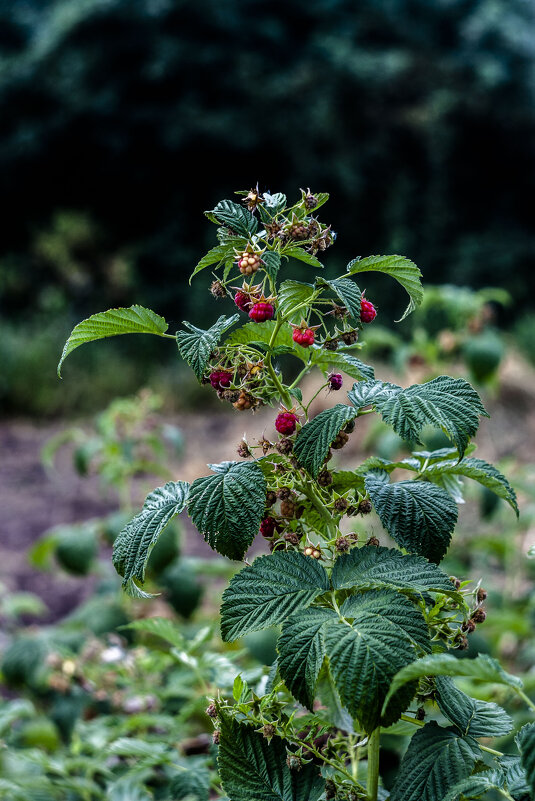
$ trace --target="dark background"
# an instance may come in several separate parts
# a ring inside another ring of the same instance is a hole
[[[358,254],[397,252],[409,256],[422,268],[425,282],[508,287],[516,303],[498,321],[507,326],[532,309],[535,236],[533,225],[535,104],[535,5],[525,0],[285,0],[195,0],[5,0],[0,5],[0,90],[2,235],[0,261],[1,357],[8,366],[0,380],[0,401],[6,411],[32,410],[30,400],[19,397],[13,387],[45,360],[51,371],[65,334],[80,317],[109,307],[140,302],[178,322],[186,316],[198,321],[217,314],[202,277],[190,292],[185,281],[201,254],[214,243],[214,231],[201,212],[259,180],[261,188],[297,196],[299,187],[332,193],[321,215],[340,235],[326,261],[332,274]],[[114,343],[108,353],[154,358],[152,345]],[[379,298],[385,321],[398,315],[403,300],[389,293]],[[65,407],[44,404],[34,411],[57,413]],[[84,369],[96,369],[91,354]]]

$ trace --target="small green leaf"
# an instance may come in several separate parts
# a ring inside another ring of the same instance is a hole
[[[264,268],[263,268],[273,283],[275,283],[281,264],[281,259],[280,254],[276,251],[265,251],[262,256],[262,260],[264,263]]]
[[[486,793],[492,790],[497,790],[506,789],[505,784],[505,774],[499,767],[497,769],[480,772],[460,781],[453,786],[444,797],[442,801],[457,801],[462,796],[463,799],[478,799]]]
[[[316,279],[316,286],[323,287],[328,287],[337,297],[343,306],[347,308],[350,316],[356,321],[360,322],[361,308],[361,300],[362,294],[360,289],[356,283],[348,278],[340,278],[332,280],[327,280],[320,277]]]
[[[433,720],[415,733],[403,758],[390,797],[390,801],[441,801],[450,788],[470,775],[480,754],[477,743],[470,738],[463,738],[452,728],[442,728]]]
[[[286,195],[282,193],[278,193],[272,194],[268,192],[264,192],[263,195],[264,203],[259,206],[260,212],[262,212],[264,208],[268,209],[271,216],[273,217],[285,210],[287,200]],[[267,219],[270,219],[269,215],[266,215]]]
[[[258,225],[256,218],[244,206],[228,200],[221,200],[210,213],[219,223],[229,228],[237,234],[246,237],[256,232]]]
[[[323,265],[316,256],[306,251],[300,247],[297,246],[293,247],[285,248],[282,255],[296,259],[316,268],[322,269]]]
[[[473,479],[493,492],[508,503],[514,510],[518,518],[519,513],[516,494],[504,475],[494,466],[481,459],[473,458],[464,458],[459,461],[452,461],[436,462],[425,471],[425,476],[435,481],[445,476],[458,477],[467,477]]]
[[[314,288],[311,284],[290,280],[284,282],[279,286],[278,299],[278,306],[279,314],[294,322],[299,322],[307,313],[307,307],[314,293]],[[301,306],[295,313],[291,313],[296,306]]]
[[[462,735],[470,735],[475,738],[480,737],[499,737],[507,734],[513,729],[513,722],[509,715],[500,707],[494,703],[472,698],[457,688],[452,678],[448,676],[437,676],[435,681],[437,690],[436,701],[442,712],[460,731]]]
[[[182,801],[182,799],[188,799],[188,801],[208,801],[210,796],[210,772],[205,768],[197,768],[193,770],[184,770],[174,776],[169,786],[170,796],[174,801]]]
[[[429,482],[412,480],[388,483],[388,473],[374,470],[368,473],[365,480],[365,486],[383,526],[401,547],[435,562],[439,562],[447,551],[457,519],[458,513],[457,505],[445,490]]]
[[[353,407],[342,404],[337,405],[321,412],[301,429],[296,439],[294,451],[300,463],[312,476],[316,477],[323,463],[331,444],[344,425],[356,417],[357,411]]]
[[[219,342],[222,334],[235,323],[239,320],[239,315],[235,314],[229,318],[221,315],[214,325],[207,330],[197,328],[187,321],[183,323],[190,331],[180,331],[175,334],[180,355],[193,370],[200,382],[205,368],[210,358],[210,355]]]
[[[228,558],[241,560],[258,532],[260,523],[265,509],[266,483],[261,467],[256,463],[225,462],[218,465],[209,465],[215,474],[197,479],[191,485],[188,501],[188,512],[194,523],[212,548]]]
[[[221,244],[213,248],[199,260],[189,280],[190,285],[194,276],[208,266],[219,263],[226,260],[229,255],[233,253],[233,246],[230,244]]]
[[[376,271],[384,273],[397,280],[405,289],[410,297],[410,302],[399,322],[409,315],[415,308],[421,304],[423,297],[423,288],[421,282],[421,272],[414,263],[405,257],[397,255],[381,256],[353,259],[347,266],[348,272],[352,274],[369,271]]]
[[[362,362],[357,358],[351,354],[343,351],[331,352],[321,349],[311,349],[311,363],[325,371],[336,368],[344,372],[349,376],[358,380],[367,379],[374,379],[374,368]]]
[[[143,333],[159,335],[167,331],[168,325],[164,318],[149,309],[136,305],[126,308],[113,309],[95,314],[76,325],[66,342],[57,369],[57,373],[61,378],[61,366],[68,355],[75,349],[81,345],[89,342],[118,335],[134,333]]]
[[[254,731],[253,727],[240,724],[221,708],[219,712],[221,723],[218,765],[224,791],[228,795],[229,801],[318,801],[324,790],[325,783],[319,774],[318,768],[312,763],[304,764],[300,771],[291,771],[286,764],[288,744],[279,737],[273,737],[270,742],[261,734]]]
[[[372,380],[364,381],[354,384],[353,388],[348,394],[349,399],[354,406],[359,410],[370,405],[374,405],[380,410],[381,404],[401,391],[401,387],[391,383],[374,379]]]
[[[159,637],[172,646],[182,649],[184,646],[184,638],[175,622],[167,618],[159,617],[146,618],[135,620],[121,627],[121,629],[128,629],[138,631]]]
[[[454,597],[458,595],[449,577],[434,564],[429,562],[423,557],[411,554],[405,555],[398,550],[372,546],[364,546],[337,557],[332,574],[332,582],[335,589],[393,588],[399,590],[407,590],[418,593],[439,592]]]
[[[221,628],[224,641],[232,641],[250,632],[262,629],[283,621],[298,609],[304,609],[318,596],[329,589],[329,583],[326,571],[317,561],[298,552],[281,552],[256,558],[252,565],[246,567],[233,577],[228,588],[224,591],[221,612]]]
[[[529,723],[522,727],[516,736],[515,740],[521,755],[521,762],[526,774],[527,782],[531,792],[532,797],[535,797],[535,723]]]
[[[113,563],[117,571],[123,578],[123,586],[127,593],[137,597],[144,596],[136,582],[143,583],[149,556],[161,533],[170,520],[185,508],[189,487],[188,482],[167,482],[165,485],[154,490],[147,496],[142,509],[122,530],[115,540],[113,551]]]
[[[312,607],[290,617],[283,625],[282,632],[278,641],[277,648],[279,656],[278,665],[281,677],[292,694],[303,705],[312,710],[314,701],[316,684],[325,656],[324,634],[326,625],[329,621],[336,622],[337,616],[333,610],[317,607]]]

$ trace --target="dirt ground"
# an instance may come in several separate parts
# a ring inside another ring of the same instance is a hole
[[[100,485],[97,477],[81,478],[74,471],[68,447],[59,452],[54,471],[46,471],[41,462],[41,449],[50,437],[67,427],[66,423],[40,424],[33,422],[11,420],[0,422],[0,584],[7,591],[32,591],[43,597],[50,609],[50,620],[66,613],[91,591],[92,578],[71,578],[60,572],[48,573],[37,572],[28,564],[27,549],[47,530],[57,525],[86,520],[118,509],[116,499]],[[483,420],[478,438],[478,455],[492,462],[511,455],[524,462],[535,461],[535,376],[531,373],[526,381],[526,365],[515,359],[508,359],[502,370],[500,390],[484,398],[491,415],[491,420]],[[206,415],[190,413],[170,420],[181,428],[186,440],[185,454],[173,467],[174,478],[191,481],[207,472],[206,463],[237,458],[235,450],[246,429],[249,442],[264,435],[273,437],[273,410],[265,409],[254,415],[229,412]],[[207,556],[212,552],[185,518],[185,553]],[[353,435],[343,453],[344,462],[355,463],[361,455],[360,444],[370,420],[364,418],[358,425],[362,436]],[[137,492],[140,503],[146,492],[156,486],[158,480],[138,481]],[[340,399],[320,395],[313,408],[315,413]],[[402,382],[406,385],[423,378],[415,372]],[[382,378],[400,381],[394,376],[387,376],[384,371],[379,373]]]

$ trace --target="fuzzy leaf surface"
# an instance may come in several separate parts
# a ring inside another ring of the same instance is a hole
[[[401,547],[435,562],[439,562],[447,551],[457,519],[458,513],[457,505],[447,492],[439,486],[428,482],[411,480],[389,483],[387,472],[373,470],[368,473],[365,480],[365,486],[383,526]]]
[[[374,379],[374,368],[366,364],[351,354],[343,351],[330,352],[323,349],[311,350],[311,363],[325,371],[336,368],[344,372],[352,378],[363,380]]]
[[[346,619],[358,618],[365,613],[381,616],[400,629],[400,636],[407,635],[412,643],[424,652],[429,653],[431,649],[428,626],[419,608],[410,600],[395,590],[382,588],[361,592],[347,598],[341,608],[341,613]]]
[[[221,200],[211,212],[211,214],[217,221],[237,234],[247,237],[256,232],[258,225],[256,218],[244,206],[229,200]]]
[[[218,765],[223,787],[230,801],[318,801],[324,789],[325,782],[320,776],[317,766],[311,763],[304,765],[300,771],[290,771],[286,763],[287,754],[285,741],[278,737],[273,737],[270,743],[260,734],[255,732],[252,726],[239,725],[230,715],[220,710],[221,730]]]
[[[188,512],[193,522],[212,548],[229,559],[241,560],[257,533],[265,508],[266,482],[261,468],[257,463],[224,462],[218,465],[209,465],[215,474],[197,479],[191,485],[188,501]]]
[[[403,315],[398,322],[406,318],[415,308],[421,304],[423,297],[423,288],[421,282],[421,273],[417,266],[408,258],[397,255],[376,255],[352,260],[347,267],[348,272],[352,274],[369,271],[381,272],[390,276],[399,282],[410,296],[410,301]]]
[[[61,368],[64,361],[71,352],[83,344],[100,339],[124,334],[141,333],[160,335],[167,331],[168,325],[165,319],[151,310],[139,305],[134,305],[128,308],[119,308],[97,313],[77,324],[66,341],[57,369],[57,373],[61,378]]]
[[[235,323],[239,320],[239,314],[230,317],[220,316],[214,325],[207,330],[201,329],[186,321],[183,323],[189,331],[177,331],[176,339],[180,355],[193,370],[198,380],[202,378],[204,370],[210,358],[210,355],[219,342],[222,334]]]
[[[461,690],[457,688],[452,678],[448,676],[436,676],[436,682],[437,694],[436,701],[443,714],[458,728],[463,735],[470,735],[475,738],[480,737],[496,737],[508,734],[513,729],[513,722],[511,718],[501,707],[494,703],[472,698]]]
[[[401,387],[391,383],[373,379],[355,384],[348,394],[349,399],[354,406],[359,410],[367,406],[374,405],[377,409],[381,409],[381,404],[401,391]]]
[[[276,553],[256,558],[253,564],[244,568],[232,578],[229,587],[224,591],[221,612],[221,630],[224,641],[232,641],[250,632],[259,630],[281,622],[298,610],[306,608],[316,597],[329,589],[329,581],[326,571],[319,562],[298,552],[274,552]]]
[[[338,556],[332,574],[332,582],[335,589],[392,588],[398,590],[408,590],[418,593],[433,591],[455,596],[457,592],[448,576],[434,564],[429,562],[423,557],[411,554],[405,555],[396,549],[389,549],[385,547],[365,546]]]
[[[521,755],[521,762],[526,774],[527,783],[531,792],[532,798],[535,798],[535,723],[529,723],[522,727],[516,736],[515,740]]]
[[[312,607],[290,617],[283,625],[277,646],[278,654],[278,665],[281,677],[292,694],[303,705],[312,710],[318,678],[325,656],[324,634],[327,622],[337,622],[337,616],[333,610],[317,607]]]
[[[521,679],[506,672],[496,660],[486,654],[480,654],[474,659],[460,659],[450,654],[443,653],[441,654],[434,654],[421,658],[412,664],[402,669],[395,677],[385,702],[384,709],[386,709],[390,699],[403,684],[425,676],[447,676],[460,677],[464,676],[492,683],[502,684],[514,688],[522,689],[523,684]]]
[[[346,307],[351,318],[360,322],[361,308],[361,300],[362,294],[360,289],[356,283],[348,278],[340,278],[332,280],[328,280],[321,278],[316,278],[316,285],[320,287],[327,287],[335,294],[343,306]]]
[[[113,553],[113,563],[116,570],[123,578],[123,586],[128,594],[138,596],[140,591],[137,582],[143,583],[147,564],[150,554],[162,531],[172,518],[184,509],[188,498],[189,486],[187,482],[167,482],[163,487],[156,488],[147,497],[141,510],[121,531],[114,542]]]
[[[300,463],[312,476],[316,477],[322,466],[331,444],[343,426],[357,416],[357,410],[344,404],[338,404],[321,412],[303,427],[297,435],[294,448],[294,452]]]
[[[459,461],[449,461],[437,462],[426,469],[425,474],[434,481],[445,476],[460,477],[467,477],[473,479],[493,492],[508,503],[513,508],[518,518],[519,512],[515,491],[505,476],[494,466],[481,459],[465,457]]]
[[[462,738],[453,728],[443,729],[433,720],[415,733],[402,760],[396,780],[391,792],[390,801],[442,801],[447,792],[456,784],[470,775],[479,756],[479,748],[474,740]]]

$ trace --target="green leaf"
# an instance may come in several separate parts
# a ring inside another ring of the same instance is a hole
[[[280,314],[286,317],[293,322],[298,322],[307,314],[307,307],[300,304],[309,304],[314,293],[314,289],[313,285],[307,283],[290,280],[284,282],[279,286],[278,299],[278,310]],[[301,306],[295,313],[289,314],[295,306]]]
[[[337,622],[336,613],[332,610],[324,608],[312,607],[290,617],[284,624],[277,645],[278,655],[278,665],[281,677],[292,694],[303,705],[312,710],[315,694],[315,689],[318,678],[325,656],[324,634],[327,622]]]
[[[167,618],[159,617],[151,617],[132,621],[120,628],[138,631],[159,637],[172,646],[183,649],[184,645],[184,638],[175,622]]]
[[[286,763],[287,753],[287,743],[279,737],[273,737],[270,742],[250,726],[240,725],[227,713],[220,709],[221,729],[218,763],[219,770],[224,790],[231,801],[318,801],[324,789],[324,780],[320,777],[318,769],[313,763],[304,764],[299,771],[290,771]]]
[[[343,306],[347,308],[350,316],[356,321],[360,322],[361,308],[361,300],[362,294],[360,289],[356,283],[348,278],[340,278],[332,280],[328,280],[318,276],[316,279],[316,286],[321,287],[328,287],[337,297]]]
[[[316,256],[306,251],[300,247],[296,246],[294,247],[285,248],[282,254],[284,256],[294,258],[316,268],[322,269],[323,265]]]
[[[113,563],[117,571],[123,578],[123,586],[127,593],[136,597],[143,596],[136,582],[143,583],[147,564],[150,554],[162,531],[172,518],[183,510],[186,504],[189,487],[188,482],[167,482],[163,487],[156,488],[147,496],[142,509],[121,531],[114,542],[113,555]]]
[[[353,620],[351,624],[342,621],[328,622],[324,632],[325,646],[331,672],[342,702],[358,720],[367,732],[373,731],[381,721],[381,708],[394,675],[403,667],[414,661],[417,655],[413,639],[416,628],[420,625],[418,618],[422,614],[412,605],[408,610],[406,599],[397,592],[373,592],[350,598],[346,610]],[[411,697],[404,696],[397,707],[391,706],[388,717],[382,721],[384,725],[392,724],[406,706]]]
[[[57,369],[57,373],[61,378],[61,366],[68,355],[75,349],[83,344],[103,338],[132,333],[143,333],[159,335],[167,331],[168,325],[164,318],[149,309],[136,305],[126,308],[118,308],[95,314],[76,325],[66,342]]]
[[[194,276],[208,266],[214,264],[218,264],[226,259],[229,254],[233,254],[233,248],[231,243],[217,245],[213,248],[200,259],[190,277],[189,281],[190,285]]]
[[[457,505],[444,489],[428,482],[408,480],[388,484],[388,473],[374,470],[368,473],[365,480],[365,486],[383,526],[401,547],[435,562],[439,562],[447,551],[457,519],[458,513]]]
[[[399,550],[372,546],[364,546],[337,557],[331,577],[335,589],[393,588],[399,590],[408,590],[418,593],[423,593],[433,591],[452,596],[458,595],[449,577],[435,565],[420,556],[402,554]]]
[[[315,714],[323,720],[326,720],[329,724],[350,734],[355,734],[354,722],[350,713],[342,704],[327,662],[325,661],[320,671],[316,687],[315,694],[321,705],[321,710],[316,710]]]
[[[415,384],[379,402],[378,407],[385,422],[393,427],[402,438],[411,441],[417,441],[424,426],[429,425],[444,431],[456,446],[461,457],[463,456],[470,438],[477,432],[480,416],[489,416],[484,407],[479,396],[470,384],[463,379],[455,379],[448,376],[440,376],[421,385]]]
[[[516,798],[518,794],[521,798],[529,796],[530,789],[527,783],[527,779],[526,772],[522,764],[521,757],[514,755],[504,755],[496,759],[504,775],[504,782],[509,792]]]
[[[401,391],[401,387],[391,383],[373,379],[374,380],[363,381],[355,384],[348,394],[349,399],[354,406],[359,410],[369,405],[373,405],[380,410],[381,404],[392,396],[397,394]]]
[[[434,481],[445,476],[451,476],[456,477],[461,476],[471,478],[486,487],[508,503],[514,510],[518,518],[519,511],[515,492],[504,475],[494,466],[481,459],[473,458],[464,458],[460,461],[448,461],[435,463],[425,471],[425,476]]]
[[[498,790],[505,789],[505,774],[500,768],[492,770],[482,771],[462,780],[454,785],[443,798],[443,801],[457,801],[461,795],[463,799],[477,799],[487,792],[494,790]]]
[[[357,593],[347,598],[341,608],[341,614],[346,618],[358,618],[364,612],[384,617],[391,623],[399,627],[401,633],[409,637],[413,644],[424,652],[429,653],[431,649],[428,626],[419,608],[410,600],[393,589],[381,588]]]
[[[212,548],[230,559],[241,560],[258,532],[260,523],[265,509],[266,483],[261,467],[255,463],[224,462],[218,465],[208,465],[216,474],[196,479],[191,486],[188,501],[188,512],[194,523]]]
[[[521,689],[523,685],[520,679],[504,671],[497,661],[486,654],[480,654],[474,659],[460,659],[450,654],[440,653],[421,658],[398,673],[395,678],[390,689],[384,705],[385,711],[390,699],[397,691],[404,684],[426,676],[464,676],[488,682],[505,685],[517,689]]]
[[[281,258],[279,253],[275,251],[265,251],[262,256],[262,261],[265,263],[263,268],[273,283],[275,283],[281,264]]]
[[[530,789],[532,798],[535,798],[535,723],[529,723],[521,728],[515,738],[515,740],[521,755],[521,762],[526,774],[527,782]]]
[[[300,553],[291,551],[276,553],[256,558],[252,565],[246,567],[233,577],[228,588],[224,591],[221,612],[221,630],[224,641],[232,641],[250,632],[260,630],[281,622],[297,610],[306,608],[316,597],[329,589],[329,583],[326,571],[317,561]]]
[[[415,308],[421,304],[423,297],[423,288],[421,282],[421,272],[414,263],[405,257],[397,255],[389,255],[387,256],[373,256],[354,259],[347,265],[348,272],[352,274],[369,271],[378,271],[389,275],[400,283],[410,296],[410,302],[399,322],[409,315]]]
[[[444,796],[450,788],[471,774],[480,753],[476,741],[463,738],[452,728],[441,728],[434,720],[415,733],[403,758],[390,797],[390,801],[443,801]]]
[[[294,452],[300,463],[312,476],[316,477],[322,466],[331,444],[345,424],[356,417],[357,411],[353,408],[344,404],[338,404],[333,407],[322,411],[302,428],[296,438]]]
[[[210,329],[206,330],[198,328],[187,321],[183,323],[190,331],[180,331],[175,334],[180,355],[193,370],[199,381],[202,379],[203,373],[212,352],[216,348],[223,333],[239,320],[240,315],[236,314],[228,318],[222,315]]]
[[[311,363],[325,371],[336,367],[351,377],[359,380],[366,379],[374,379],[374,368],[365,364],[351,354],[341,351],[331,352],[321,349],[312,349],[310,353],[311,357]]]
[[[218,222],[229,228],[237,234],[247,237],[256,232],[258,225],[256,218],[244,206],[229,200],[221,200],[210,213]]]
[[[184,770],[177,774],[172,780],[170,784],[170,797],[175,801],[181,801],[186,798],[190,801],[208,801],[210,794],[210,772],[205,768],[197,768],[193,770]]]
[[[272,194],[268,192],[263,193],[264,203],[260,207],[260,211],[262,212],[264,208],[267,208],[272,216],[275,216],[285,210],[287,200],[286,195],[282,193],[278,193]],[[265,216],[269,219],[268,215]]]
[[[448,676],[437,676],[435,681],[437,690],[436,701],[443,714],[459,729],[462,735],[470,735],[475,738],[480,737],[499,737],[507,734],[513,729],[513,721],[505,711],[495,703],[474,699],[457,688],[452,678]]]

